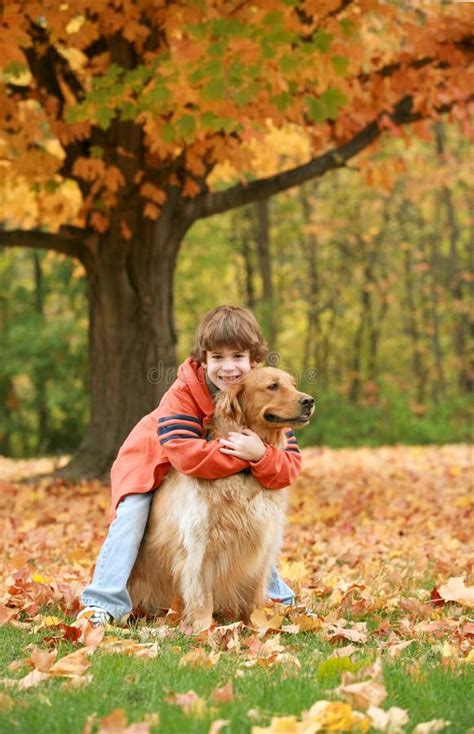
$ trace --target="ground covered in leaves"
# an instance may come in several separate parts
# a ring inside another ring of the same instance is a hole
[[[293,488],[281,575],[297,590],[298,607],[291,609],[275,605],[254,612],[249,628],[238,622],[223,624],[196,636],[182,626],[177,614],[121,629],[94,630],[87,621],[73,626],[80,589],[90,579],[92,565],[107,529],[108,489],[96,482],[73,486],[43,478],[23,484],[21,480],[48,469],[48,463],[0,461],[0,507],[4,564],[0,597],[0,731],[96,734],[146,734],[156,732],[315,734],[322,731],[399,732],[467,732],[473,725],[474,606],[472,449],[460,445],[428,448],[400,447],[348,450],[306,449],[302,474]]]

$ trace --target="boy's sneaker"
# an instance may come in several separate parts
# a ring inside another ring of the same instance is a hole
[[[95,627],[104,626],[111,623],[113,619],[112,615],[102,608],[98,607],[86,607],[78,613],[76,619],[86,619]]]

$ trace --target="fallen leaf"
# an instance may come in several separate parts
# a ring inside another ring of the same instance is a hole
[[[116,637],[104,637],[99,646],[102,651],[109,653],[121,653],[127,655],[133,655],[138,657],[155,658],[158,654],[158,646],[157,642],[151,643],[139,643],[133,640]]]
[[[440,719],[433,719],[433,720],[416,725],[411,734],[434,734],[441,731],[445,728],[451,724],[451,722],[446,720]]]
[[[7,623],[16,616],[17,612],[16,609],[9,608],[3,605],[0,605],[0,626]]]
[[[363,643],[367,642],[368,637],[365,623],[359,623],[352,628],[348,628],[337,625],[330,624],[327,628],[328,630],[328,641],[333,642],[339,641],[342,639],[346,639],[352,642]],[[322,627],[327,627],[324,623]]]
[[[402,651],[407,648],[415,642],[412,638],[411,640],[407,640],[396,643],[389,645],[387,649],[387,653],[390,658],[395,659],[399,657]]]
[[[370,719],[359,712],[353,710],[349,703],[334,701],[320,700],[313,705],[308,712],[303,714],[303,721],[307,730],[317,732],[321,731],[334,732],[340,732],[367,731],[370,726]]]
[[[10,679],[6,678],[0,679],[0,683],[6,687],[24,689],[35,687],[45,680],[46,680],[50,677],[49,673],[45,673],[38,670],[33,670],[21,679]]]
[[[453,601],[469,607],[474,607],[474,586],[466,587],[464,581],[464,577],[453,577],[448,580],[448,582],[438,588],[439,595],[446,601]]]
[[[193,716],[199,719],[204,717],[207,711],[207,704],[205,700],[197,695],[194,690],[190,690],[185,693],[172,693],[164,699],[167,703],[179,706],[183,711],[185,715]]]
[[[39,624],[34,629],[39,629],[51,627],[55,627],[61,625],[63,621],[61,618],[54,616],[45,616],[41,618]]]
[[[298,626],[301,632],[305,632],[319,630],[322,626],[322,620],[313,615],[305,614],[294,614],[290,613],[290,618],[293,623]],[[282,631],[286,631],[286,628],[282,628]]]
[[[89,669],[91,665],[90,661],[87,659],[91,652],[90,648],[82,648],[65,656],[53,664],[49,671],[49,675],[56,677],[74,677],[84,675]]]
[[[213,654],[209,655],[203,648],[195,648],[190,651],[180,658],[179,667],[202,668],[212,668],[219,659],[219,654]]]
[[[227,720],[219,719],[214,721],[213,721],[209,729],[209,730],[208,734],[219,734],[222,730],[224,728],[230,724],[230,720]]]
[[[235,700],[235,697],[233,689],[233,685],[232,680],[229,680],[223,687],[214,689],[211,695],[212,701],[217,704],[222,703],[226,703]]]
[[[251,626],[261,634],[267,632],[268,630],[279,631],[281,628],[283,617],[277,614],[274,614],[269,618],[262,609],[255,608],[252,612],[250,618]]]
[[[55,661],[57,656],[57,650],[47,651],[49,650],[42,650],[38,648],[34,648],[31,653],[30,658],[26,661],[32,665],[35,669],[46,673],[50,671],[51,667]]]
[[[329,655],[329,659],[334,658],[342,657],[346,657],[350,658],[350,656],[356,652],[359,648],[352,644],[350,644],[336,649]]]
[[[268,727],[253,726],[251,730],[251,734],[299,734],[302,732],[301,725],[297,720],[295,716],[287,716],[283,717],[272,717],[270,726]]]
[[[351,703],[354,707],[366,710],[370,705],[377,706],[384,701],[387,696],[387,692],[384,684],[375,680],[369,680],[360,682],[339,686],[333,691]]]
[[[408,712],[404,709],[396,707],[392,707],[386,711],[379,708],[377,706],[371,705],[366,711],[372,722],[372,728],[378,731],[385,732],[388,734],[405,734],[404,726],[409,722]]]
[[[142,722],[131,724],[127,727],[127,717],[125,712],[123,709],[117,708],[110,713],[99,720],[99,724],[97,734],[149,734],[150,730],[150,723],[146,722]]]
[[[283,578],[298,585],[299,584],[310,575],[310,570],[306,567],[305,563],[301,561],[295,562],[287,562],[282,564],[280,569],[280,573]]]

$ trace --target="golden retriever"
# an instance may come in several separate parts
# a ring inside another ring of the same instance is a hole
[[[197,629],[209,628],[213,620],[213,611],[230,610],[247,621],[253,608],[263,603],[269,574],[281,547],[287,501],[287,489],[267,490],[248,471],[215,480],[198,479],[171,470],[153,497],[148,526],[128,585],[133,604],[151,615],[169,607],[177,595],[183,602],[183,619]],[[286,446],[286,429],[307,424],[314,409],[313,397],[297,391],[293,378],[277,368],[265,367],[252,370],[240,381],[218,396],[211,436],[218,439],[244,427],[252,429],[268,444],[281,448]]]

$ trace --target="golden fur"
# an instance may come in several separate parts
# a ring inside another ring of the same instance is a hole
[[[287,501],[287,490],[265,490],[250,473],[241,473],[214,480],[197,479],[171,470],[153,498],[148,525],[129,584],[133,604],[152,614],[168,608],[176,595],[182,599],[184,619],[196,628],[208,628],[212,622],[213,611],[230,610],[247,619],[253,608],[263,602],[269,573],[281,547]],[[291,376],[275,368],[252,369],[241,382],[232,386],[218,397],[212,431],[213,439],[222,437],[245,426],[255,431],[268,444],[282,448],[286,445],[285,433],[288,427],[307,424],[313,409],[311,397],[297,391]]]

